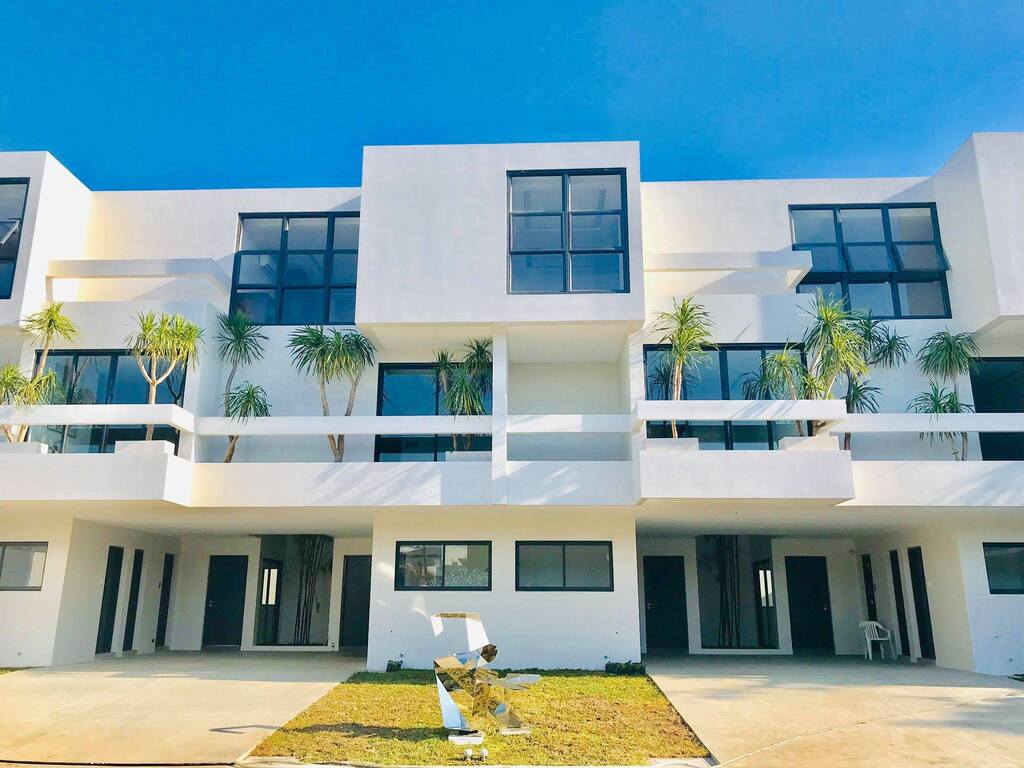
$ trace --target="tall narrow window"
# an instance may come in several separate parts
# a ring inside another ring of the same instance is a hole
[[[948,268],[941,247],[935,204],[914,204],[822,206],[794,205],[790,209],[794,250],[809,250],[812,257],[812,270],[798,287],[798,293],[819,294],[829,297],[842,297],[850,308],[870,313],[878,318],[949,318],[950,312],[945,272]]]
[[[0,299],[8,299],[12,296],[14,277],[21,238],[21,233],[27,195],[28,179],[0,179]]]
[[[267,325],[292,325],[315,324],[348,325],[354,324],[359,220],[358,213],[276,215],[260,214],[242,215],[238,248],[235,256],[231,308],[246,312],[256,322]]]
[[[594,169],[575,171],[509,172],[509,293],[603,293],[628,291],[628,259],[626,214],[625,173],[624,169]]]

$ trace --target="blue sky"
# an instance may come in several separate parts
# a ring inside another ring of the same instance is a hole
[[[617,2],[561,0],[502,2],[224,2],[98,3],[9,0],[4,9],[3,87],[0,91],[0,149],[49,149],[93,189],[252,186],[334,186],[359,184],[362,145],[620,139],[640,139],[644,180],[931,174],[973,130],[1024,130],[1024,1],[863,2]]]

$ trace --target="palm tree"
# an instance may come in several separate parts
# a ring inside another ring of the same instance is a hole
[[[60,390],[56,375],[53,371],[31,378],[23,373],[16,364],[11,363],[0,367],[0,404],[17,407],[33,406],[52,402],[59,400]],[[21,442],[27,437],[29,430],[26,425],[5,425],[2,429],[6,438],[11,443]]]
[[[137,315],[138,328],[126,337],[125,345],[134,356],[140,371],[149,386],[148,403],[155,404],[158,387],[179,367],[184,368],[194,363],[203,346],[203,329],[179,314],[170,315],[147,312]],[[149,423],[146,430],[146,440],[152,440],[155,425]]]
[[[490,391],[493,375],[492,339],[477,339],[468,340],[463,346],[464,352],[462,363],[467,369],[471,377],[478,382],[481,393]]]
[[[222,360],[230,366],[224,389],[224,416],[229,418],[229,399],[233,389],[233,382],[240,366],[250,366],[255,362],[262,359],[264,354],[262,342],[267,341],[267,336],[262,333],[262,326],[253,322],[247,313],[237,310],[230,314],[218,314],[219,330],[217,336],[219,354]],[[229,457],[225,460],[229,462],[238,436],[231,435],[229,439]]]
[[[41,347],[40,355],[33,368],[31,378],[35,380],[45,369],[48,355],[55,340],[60,339],[70,343],[78,336],[79,330],[75,324],[62,313],[63,302],[53,302],[43,309],[26,317],[23,321],[24,331],[32,336],[35,343]]]
[[[868,345],[859,325],[859,316],[847,310],[842,298],[832,298],[819,294],[805,314],[811,319],[803,336],[803,346],[808,358],[806,367],[808,376],[805,382],[805,394],[809,394],[818,399],[830,399],[834,397],[833,388],[839,376],[858,377],[867,375],[869,366],[867,361]]]
[[[230,314],[218,314],[219,330],[217,336],[219,354],[222,360],[230,366],[224,390],[224,409],[227,416],[227,401],[233,386],[233,381],[240,366],[248,367],[263,358],[264,352],[262,342],[267,341],[268,337],[262,333],[262,326],[253,322],[247,313],[237,310]]]
[[[853,325],[862,337],[865,361],[869,368],[898,368],[906,362],[912,352],[906,337],[897,333],[890,327],[869,314],[854,316]],[[880,388],[869,384],[866,378],[846,370],[847,388],[845,398],[848,413],[878,412],[877,396],[881,392]],[[852,433],[845,433],[843,437],[843,450],[852,450]]]
[[[437,390],[443,402],[447,401],[449,387],[452,379],[460,365],[450,351],[446,349],[435,350],[433,366],[433,376]],[[453,450],[457,449],[456,435],[452,433],[451,437]]]
[[[705,364],[708,359],[708,350],[714,348],[711,332],[712,323],[710,315],[702,305],[698,303],[691,296],[684,298],[682,302],[675,301],[672,312],[658,312],[653,329],[663,334],[659,342],[670,346],[666,353],[672,364],[672,400],[681,400],[684,372],[687,367],[695,367]],[[672,438],[678,437],[677,425],[674,420],[670,422]]]
[[[958,394],[953,390],[946,389],[934,381],[929,381],[929,391],[920,393],[913,398],[909,404],[907,410],[919,413],[938,414],[953,413],[968,413],[974,410],[972,405],[961,402]],[[962,442],[961,446],[958,450],[955,433],[949,433],[929,432],[920,434],[920,440],[928,439],[931,444],[938,439],[949,442],[953,459],[966,460],[966,433],[960,433]]]
[[[955,334],[946,329],[927,338],[917,354],[917,361],[921,372],[931,379],[936,379],[941,383],[949,382],[952,386],[952,397],[943,400],[945,407],[959,406],[962,410],[956,411],[936,411],[939,412],[968,412],[974,409],[961,401],[959,394],[958,381],[961,376],[969,375],[978,365],[977,359],[980,354],[980,350],[972,334],[966,332]],[[961,444],[959,452],[959,460],[966,461],[968,451],[968,433],[962,432],[960,436]],[[930,392],[922,395],[930,395],[936,388],[933,380]]]
[[[371,341],[358,331],[341,332],[333,328],[326,332],[322,326],[302,326],[291,334],[288,345],[291,351],[293,363],[302,374],[315,376],[319,387],[323,416],[331,416],[327,394],[327,383],[340,378],[348,379],[350,386],[345,416],[351,416],[358,384],[367,367],[373,364],[376,351]],[[328,434],[327,437],[335,462],[343,461],[345,446],[345,434]]]
[[[228,393],[225,405],[225,416],[229,418],[243,422],[254,417],[265,417],[270,415],[270,405],[265,390],[261,387],[246,381]],[[222,462],[231,463],[239,437],[238,434],[229,436],[227,450]]]

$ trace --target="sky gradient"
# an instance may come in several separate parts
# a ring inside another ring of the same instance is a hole
[[[362,145],[638,139],[644,180],[929,175],[974,131],[1024,130],[1024,1],[920,2],[619,2],[560,0],[501,2],[197,2],[88,4],[74,1],[14,0],[5,4],[4,86],[0,93],[0,150],[49,149],[92,189],[118,189],[359,185]]]

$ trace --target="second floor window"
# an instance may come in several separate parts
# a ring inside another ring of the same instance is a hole
[[[604,293],[629,291],[625,173],[622,168],[572,171],[516,171],[508,174],[509,223],[508,228],[509,265],[509,293]]]
[[[266,325],[302,325],[309,324],[350,325],[354,324],[359,220],[358,213],[317,214],[254,214],[242,216],[232,282],[231,310],[244,310],[255,322]]]
[[[948,268],[941,247],[935,204],[915,204],[826,206],[795,205],[790,207],[794,250],[810,250],[813,268],[797,288],[800,293],[842,297],[851,309],[870,313],[877,318],[947,318],[951,316],[945,272]]]
[[[705,365],[688,367],[684,370],[681,396],[682,400],[714,400],[769,399],[768,393],[758,390],[757,378],[765,354],[783,351],[785,345],[723,345],[709,351]],[[777,449],[780,438],[800,435],[796,422],[788,421],[677,422],[678,437],[699,438],[701,450],[762,450]],[[666,345],[646,345],[644,349],[646,400],[671,400],[672,363]],[[670,422],[652,422],[647,423],[647,436],[651,438],[671,438]],[[796,349],[791,354],[801,354]]]
[[[0,179],[0,300],[11,298],[17,260],[21,237],[21,232],[28,187],[28,179]]]
[[[404,416],[447,415],[443,395],[432,364],[426,363],[381,364],[379,368],[377,414],[383,416]],[[375,462],[445,461],[452,452],[467,451],[489,451],[491,447],[491,435],[378,435],[375,444]],[[489,390],[484,397],[485,412],[491,413],[491,396]]]

